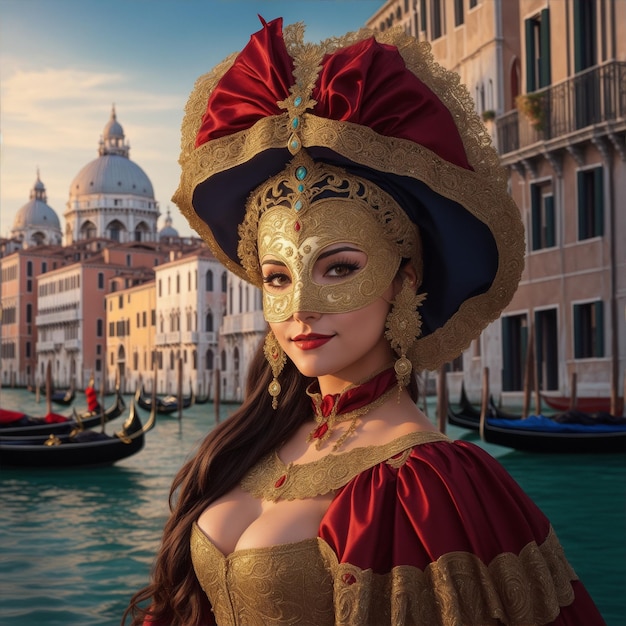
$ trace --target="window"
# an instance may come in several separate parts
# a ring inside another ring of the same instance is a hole
[[[582,240],[604,235],[604,208],[603,185],[603,167],[598,167],[587,170],[579,171],[577,175],[578,210],[578,239]]]
[[[96,359],[95,364],[95,370],[99,372],[102,368],[102,364],[101,359]]]
[[[527,78],[526,87],[526,92],[531,92],[551,84],[550,37],[549,9],[544,9],[538,16],[525,20],[526,67],[526,74]]]
[[[585,69],[596,65],[597,61],[596,15],[596,4],[594,0],[574,0],[573,5],[574,33],[574,71],[579,72]]]
[[[206,332],[213,332],[213,315],[211,311],[209,311],[206,315],[206,319],[205,326]]]
[[[26,342],[25,347],[25,356],[26,358],[30,358],[31,356],[31,342]]]
[[[115,323],[113,322],[109,322],[109,335],[110,337],[114,337],[115,335]]]
[[[590,302],[592,303],[575,304],[573,309],[574,317],[574,358],[578,359],[591,358],[599,358],[604,356],[604,334],[603,301]]]
[[[103,289],[104,287],[104,275],[102,272],[98,272],[98,276],[97,281],[98,289]]]
[[[214,359],[214,355],[212,350],[208,349],[206,353],[206,369],[209,370],[213,370]]]
[[[222,272],[221,283],[221,289],[222,293],[226,293],[227,291],[227,276],[226,272]]]
[[[441,37],[443,33],[442,24],[442,11],[441,0],[432,0],[432,38],[433,40]]]
[[[554,197],[551,192],[551,185],[541,184],[532,184],[530,189],[531,201],[532,241],[532,250],[538,250],[555,246],[555,228]]]
[[[464,22],[464,9],[463,4],[464,0],[454,0],[454,10],[455,26],[461,26]]]
[[[213,273],[210,269],[206,272],[205,281],[205,289],[208,293],[213,291]]]
[[[426,32],[427,28],[427,21],[426,4],[426,0],[420,0],[420,32]]]
[[[41,273],[46,273],[47,271],[47,262],[43,261],[41,264]]]
[[[26,321],[27,325],[32,323],[32,303],[31,305],[30,303],[26,305]]]
[[[162,283],[161,279],[159,279],[158,284],[158,296],[161,297],[162,295]]]
[[[118,307],[119,309],[123,309],[124,306],[123,295],[119,295],[118,298]]]
[[[27,292],[32,292],[32,279],[28,279],[26,282],[26,288]]]
[[[33,275],[33,265],[32,261],[28,260],[26,266],[26,274],[28,277],[32,277]]]
[[[526,357],[528,336],[528,329],[527,318],[525,314],[506,316],[501,317],[502,339],[502,356],[503,360],[502,379],[502,391],[521,391],[523,388],[523,378]]]
[[[222,349],[221,356],[221,367],[222,371],[226,371],[226,367],[227,363],[226,358],[226,352],[223,350]]]
[[[178,273],[176,276],[176,293],[179,294],[180,292],[180,276]]]
[[[478,0],[469,0],[469,7],[470,9],[476,7],[478,3]]]
[[[103,320],[98,318],[96,323],[97,325],[96,333],[97,337],[102,337],[103,335]]]

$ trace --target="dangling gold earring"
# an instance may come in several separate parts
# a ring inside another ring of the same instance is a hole
[[[278,403],[277,399],[281,391],[281,387],[278,378],[286,362],[286,356],[279,343],[271,329],[265,337],[264,346],[264,354],[271,367],[274,377],[268,387],[268,391],[272,399],[272,408],[277,409]]]
[[[392,307],[387,317],[385,337],[389,340],[392,348],[399,357],[394,364],[399,391],[408,386],[413,365],[407,357],[407,352],[420,335],[422,322],[420,314],[417,310],[425,298],[426,294],[417,295],[414,286],[408,278],[406,278],[399,293],[393,302]]]

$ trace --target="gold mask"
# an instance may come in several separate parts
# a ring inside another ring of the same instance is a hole
[[[261,282],[259,259],[268,256],[286,265],[291,278],[290,288],[277,294],[263,290],[263,305],[267,322],[287,321],[297,310],[321,313],[343,313],[363,308],[381,296],[393,281],[403,258],[411,259],[421,280],[419,236],[416,228],[390,195],[368,181],[349,174],[342,169],[322,163],[314,163],[302,150],[283,172],[268,181],[254,192],[247,205],[246,217],[240,229],[239,255],[248,274],[257,285]],[[352,244],[367,255],[367,262],[364,268],[340,282],[320,284],[313,281],[313,269],[320,254],[329,246],[338,243]]]

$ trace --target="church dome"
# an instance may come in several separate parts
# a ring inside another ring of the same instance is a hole
[[[172,226],[173,222],[170,213],[169,208],[165,220],[165,225],[159,232],[159,239],[164,239],[175,238],[179,237],[178,231]]]
[[[129,145],[124,141],[125,137],[123,129],[116,118],[114,107],[110,118],[105,127],[100,141],[98,158],[90,162],[82,168],[71,183],[69,192],[70,200],[84,195],[101,194],[128,194],[153,199],[154,193],[152,184],[145,172],[136,164],[129,159]]]
[[[60,222],[56,213],[47,203],[47,197],[45,187],[37,172],[37,179],[30,193],[30,200],[18,210],[14,219],[13,227],[13,231],[21,231],[27,228],[35,228],[42,227],[49,229],[60,230]]]

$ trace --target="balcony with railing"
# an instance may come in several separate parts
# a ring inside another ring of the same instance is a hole
[[[581,72],[569,79],[542,89],[521,96],[517,109],[496,118],[498,151],[506,163],[515,153],[539,142],[550,142],[560,139],[576,142],[578,136],[582,141],[588,134],[592,137],[594,128],[602,124],[607,125],[607,130],[623,132],[626,128],[626,62],[611,61]]]

